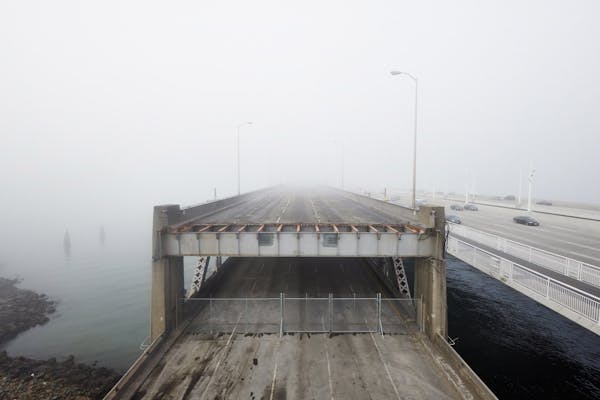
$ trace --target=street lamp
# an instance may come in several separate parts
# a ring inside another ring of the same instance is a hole
[[[250,122],[245,122],[237,126],[237,177],[238,197],[241,193],[240,178],[240,128],[246,125],[252,125],[252,122],[248,121]]]
[[[415,86],[415,92],[414,115],[414,141],[413,164],[413,187],[412,208],[416,213],[416,165],[417,143],[417,116],[418,94],[418,79],[410,73],[401,71],[397,71],[393,70],[395,71],[391,71],[391,75],[406,75],[411,78],[414,82]]]
[[[529,183],[528,188],[528,203],[527,210],[530,214],[532,210],[531,206],[532,192],[532,187],[534,175],[536,170],[532,168],[532,164],[530,161],[529,170],[529,175],[528,179]]]

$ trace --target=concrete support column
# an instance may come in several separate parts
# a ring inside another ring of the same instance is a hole
[[[420,219],[429,218],[431,222],[435,222],[435,235],[436,243],[434,256],[429,258],[416,258],[415,263],[414,298],[422,300],[421,310],[416,310],[421,312],[423,329],[428,336],[432,339],[438,332],[443,338],[447,338],[447,308],[446,285],[445,238],[445,220],[444,209],[441,207],[421,207],[419,214]]]
[[[184,296],[183,257],[171,257],[160,259],[152,263],[152,286],[151,319],[151,340],[155,339],[163,333],[176,328],[177,324],[181,319],[181,307],[177,304]]]
[[[178,306],[179,299],[184,297],[183,261],[183,257],[163,257],[161,235],[168,225],[177,223],[180,215],[180,208],[177,204],[154,207],[153,232],[153,248],[151,304],[150,338],[152,342],[163,333],[174,329],[181,318],[181,310]]]

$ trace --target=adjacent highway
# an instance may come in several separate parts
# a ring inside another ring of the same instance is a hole
[[[519,215],[527,215],[526,211],[506,207],[505,202],[499,202],[503,207],[488,205],[476,204],[480,211],[458,211],[450,209],[451,204],[464,205],[464,199],[460,200],[444,199],[436,196],[436,199],[427,198],[429,204],[446,206],[446,215],[455,215],[459,217],[464,225],[558,254],[594,265],[600,266],[600,221],[566,216],[549,214],[553,212],[600,218],[600,212],[591,210],[583,210],[571,208],[535,205],[542,213],[533,211],[531,215],[540,222],[540,226],[527,226],[514,223],[512,218]],[[405,196],[399,200],[398,204],[407,204],[409,198]]]
[[[514,240],[532,246],[595,265],[600,265],[600,222],[547,214],[532,213],[532,216],[540,222],[540,226],[527,226],[514,223],[512,219],[514,216],[527,214],[522,211],[501,208],[490,206],[478,205],[480,211],[457,211],[446,208],[446,215],[452,214],[460,217],[465,225]]]

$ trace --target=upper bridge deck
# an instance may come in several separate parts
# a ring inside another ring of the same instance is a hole
[[[281,186],[257,191],[239,196],[181,209],[177,206],[162,206],[166,218],[159,233],[161,253],[157,255],[296,256],[428,256],[432,254],[431,231],[434,227],[436,217],[443,218],[443,211],[425,207],[417,213],[410,209],[356,194],[326,187],[291,187]]]

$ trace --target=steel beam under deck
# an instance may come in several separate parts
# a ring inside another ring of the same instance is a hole
[[[216,225],[205,225],[199,224],[168,229],[160,234],[160,257],[169,256],[238,256],[249,257],[258,256],[291,257],[299,256],[307,257],[428,257],[433,254],[435,242],[433,237],[426,229],[414,226],[326,224]]]

